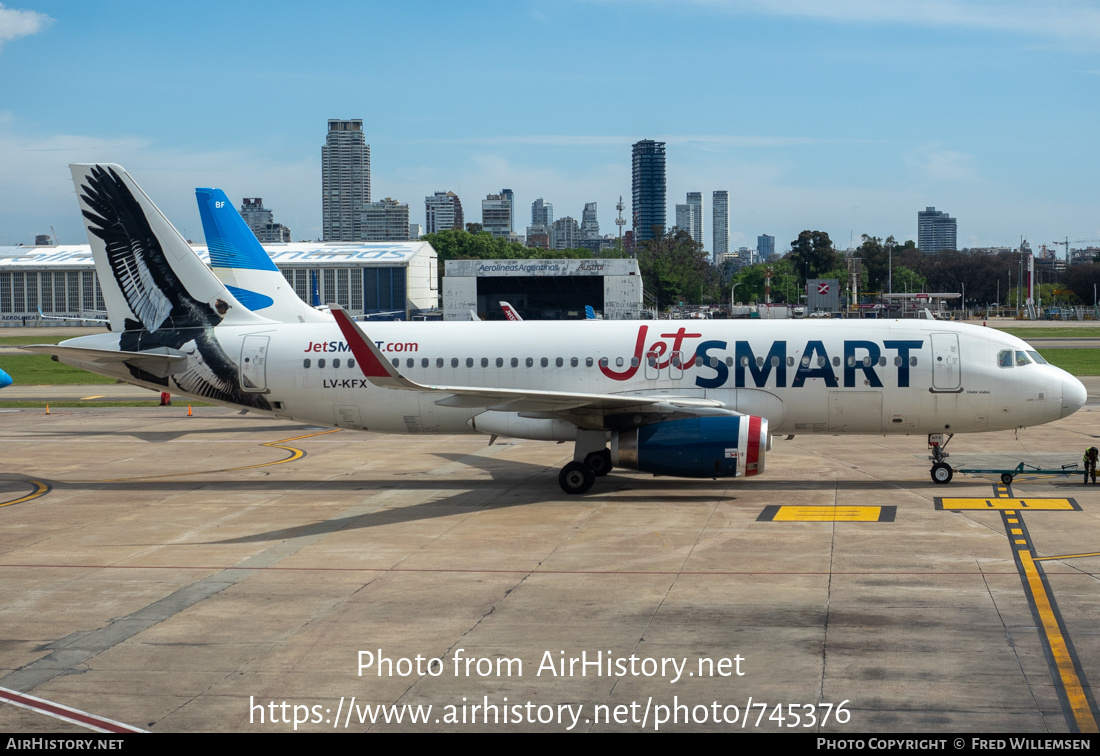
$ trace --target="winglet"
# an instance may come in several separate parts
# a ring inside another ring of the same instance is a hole
[[[373,341],[371,341],[355,321],[338,305],[330,305],[330,310],[361,369],[365,377],[375,385],[387,387],[414,390],[422,390],[422,386],[404,377],[384,356]]]
[[[11,377],[4,371],[0,368],[0,388],[3,388],[12,385],[13,381]]]

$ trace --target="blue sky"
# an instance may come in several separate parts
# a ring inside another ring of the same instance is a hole
[[[122,163],[187,237],[202,239],[194,187],[219,186],[232,198],[259,195],[299,240],[320,236],[320,152],[328,118],[362,118],[372,153],[372,195],[409,202],[413,222],[423,222],[423,196],[446,189],[461,195],[468,220],[480,220],[480,200],[506,186],[516,192],[518,232],[530,221],[530,203],[539,196],[554,205],[555,217],[580,216],[585,202],[598,201],[601,232],[615,233],[613,206],[621,193],[630,209],[630,145],[643,137],[667,141],[668,222],[687,191],[704,192],[706,248],[710,249],[710,192],[725,188],[731,195],[731,245],[755,246],[757,234],[773,234],[781,251],[804,229],[824,229],[842,248],[862,234],[916,239],[916,212],[931,204],[957,217],[960,246],[1015,245],[1025,236],[1034,247],[1063,238],[1100,240],[1100,7],[1084,0],[978,2],[970,0],[829,0],[574,0],[450,2],[162,3],[95,0],[6,0],[0,7],[0,244],[29,243],[52,225],[63,243],[85,242],[67,163],[105,161]]]

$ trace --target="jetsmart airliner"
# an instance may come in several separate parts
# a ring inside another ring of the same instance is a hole
[[[1073,376],[1047,363],[1023,341],[992,329],[933,321],[630,321],[371,323],[367,332],[338,307],[322,320],[298,309],[284,322],[252,312],[207,268],[125,170],[116,165],[73,165],[72,172],[113,331],[29,349],[56,355],[63,362],[138,385],[305,422],[392,433],[445,434],[473,432],[517,438],[574,442],[573,458],[558,477],[564,491],[580,495],[615,466],[682,478],[761,475],[771,434],[928,434],[933,456],[932,480],[946,484],[954,474],[939,439],[957,433],[1021,428],[1067,417],[1085,404],[1086,390]]]

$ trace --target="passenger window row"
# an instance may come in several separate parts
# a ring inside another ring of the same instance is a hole
[[[331,368],[340,368],[342,363],[341,358],[335,358],[331,360]],[[326,368],[326,358],[321,358],[317,360],[317,368]],[[353,358],[346,359],[346,368],[354,368],[356,364]],[[303,367],[307,369],[311,367],[311,359],[305,358],[303,361]]]

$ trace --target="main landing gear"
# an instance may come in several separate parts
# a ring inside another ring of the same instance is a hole
[[[576,495],[585,493],[592,487],[596,478],[607,475],[612,469],[610,450],[606,448],[606,433],[602,431],[583,431],[578,431],[574,453],[574,460],[563,467],[559,474],[559,485],[565,493]]]
[[[955,434],[946,434],[946,441],[943,434],[929,434],[928,443],[933,454],[928,458],[934,462],[930,471],[932,482],[939,484],[947,484],[952,480],[954,471],[950,465],[944,461],[950,455],[943,451]]]

